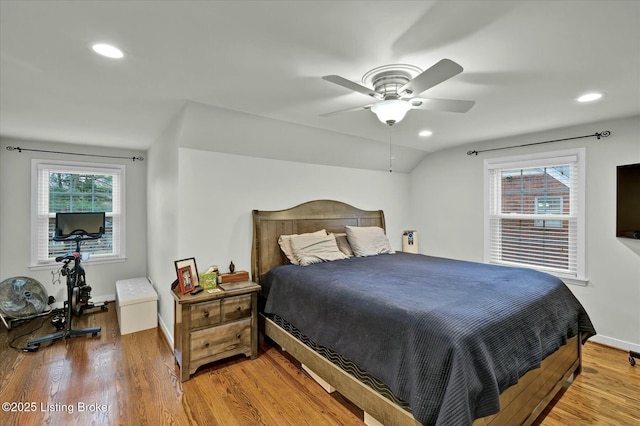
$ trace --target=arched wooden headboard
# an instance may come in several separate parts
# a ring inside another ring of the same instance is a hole
[[[357,226],[377,226],[385,229],[385,222],[383,210],[368,211],[362,210],[345,203],[331,200],[316,200],[301,204],[285,210],[271,211],[252,210],[253,222],[252,263],[251,268],[252,278],[255,282],[260,283],[262,276],[272,268],[282,264],[289,264],[288,260],[281,251],[278,242],[279,236],[312,232],[322,229],[335,233],[344,233],[344,225]]]

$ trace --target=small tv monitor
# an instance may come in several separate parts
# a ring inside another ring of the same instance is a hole
[[[104,233],[105,227],[105,212],[82,212],[80,213],[56,213],[56,218],[54,236],[54,240],[60,240],[75,237],[100,238]]]
[[[616,236],[626,238],[640,239],[640,163],[617,166],[617,217]]]

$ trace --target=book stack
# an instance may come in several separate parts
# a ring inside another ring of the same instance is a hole
[[[248,271],[236,271],[233,273],[223,273],[218,275],[218,283],[222,284],[223,283],[229,283],[246,281],[250,280]]]

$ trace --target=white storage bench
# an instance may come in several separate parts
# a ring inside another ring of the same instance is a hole
[[[139,331],[157,327],[157,305],[158,295],[147,278],[132,278],[134,279],[118,280],[116,283],[116,304],[117,314],[121,335],[132,333]]]

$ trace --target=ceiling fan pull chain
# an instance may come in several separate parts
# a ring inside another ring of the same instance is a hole
[[[391,134],[392,130],[392,126],[389,126],[389,172],[392,173],[392,159],[393,161],[392,152],[392,138]]]

